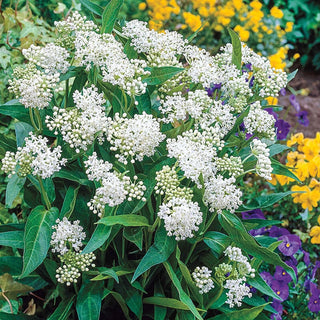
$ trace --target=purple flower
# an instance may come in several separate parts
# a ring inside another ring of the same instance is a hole
[[[278,314],[282,315],[283,311],[283,306],[281,301],[274,299],[273,300],[273,301],[271,305],[278,313]]]
[[[279,93],[283,96],[287,95],[286,94],[286,92],[285,88],[282,88]]]
[[[312,272],[311,278],[312,280],[315,279],[316,273],[317,271],[320,267],[320,262],[319,260],[317,261],[316,262]]]
[[[256,77],[252,76],[249,83],[249,88],[252,88],[253,87],[253,83],[255,78]]]
[[[252,64],[250,63],[248,63],[244,65],[243,66],[242,72],[245,72],[252,71]]]
[[[272,281],[273,281],[273,276],[268,272],[264,271],[260,273],[260,275],[269,286],[270,286]]]
[[[284,120],[280,119],[278,119],[275,123],[275,125],[277,133],[277,139],[280,140],[286,139],[287,136],[290,130],[290,124]]]
[[[288,286],[284,282],[273,279],[270,286],[273,290],[282,300],[286,300],[288,298],[289,294],[289,290]]]
[[[204,89],[206,90],[209,97],[212,97],[215,90],[217,90],[221,89],[221,83],[218,84],[214,84],[209,88]]]
[[[268,112],[270,114],[274,116],[275,120],[279,119],[278,118],[278,114],[274,111],[272,107],[268,108],[263,109]]]
[[[309,124],[309,119],[307,118],[308,112],[306,111],[301,111],[296,114],[296,115],[298,119],[298,121],[301,125],[306,126],[310,125]]]
[[[302,251],[304,255],[303,259],[305,264],[308,266],[310,265],[310,254],[306,251],[302,250]]]
[[[310,289],[311,295],[309,300],[308,307],[311,312],[319,312],[320,310],[320,291],[317,287],[317,285],[311,282],[310,285]]]
[[[290,94],[289,100],[292,106],[295,108],[296,112],[300,112],[301,108],[298,101],[296,100],[296,96],[292,94],[291,96]]]
[[[280,228],[276,226],[272,226],[269,231],[269,236],[272,237],[277,238],[284,235],[289,235],[290,233],[287,229],[283,228]]]
[[[253,287],[253,286],[246,283],[246,286],[250,288],[250,293],[254,294],[255,293],[257,292],[257,289]]]
[[[278,313],[276,314],[272,314],[270,317],[270,319],[275,320],[282,320],[282,318],[280,314]]]
[[[252,210],[240,213],[242,214],[242,218],[245,219],[266,219],[261,209],[256,209]]]
[[[294,235],[290,234],[288,235],[284,235],[278,238],[278,240],[283,240],[283,241],[278,247],[278,248],[280,251],[282,253],[287,256],[292,256],[298,251],[301,246],[301,241],[299,237],[299,236]]]
[[[287,284],[292,281],[292,280],[291,276],[282,268],[283,267],[277,266],[275,271],[274,276],[275,279],[284,283]]]

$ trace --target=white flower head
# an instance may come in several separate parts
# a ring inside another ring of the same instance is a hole
[[[198,268],[197,266],[192,274],[192,276],[195,282],[195,285],[200,289],[199,292],[201,294],[207,293],[208,292],[212,289],[214,288],[214,284],[212,278],[211,280],[211,275],[212,271],[208,269],[208,268],[204,266],[200,268],[198,265]]]

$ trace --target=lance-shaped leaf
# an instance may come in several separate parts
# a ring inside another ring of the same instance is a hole
[[[177,74],[184,70],[184,68],[174,67],[169,67],[163,66],[165,67],[158,67],[148,68],[149,72],[150,70],[150,75],[143,80],[143,82],[148,84],[149,85],[159,85],[163,83]]]
[[[43,261],[46,257],[50,244],[51,236],[53,231],[52,227],[58,217],[58,208],[51,208],[50,210],[46,210],[44,206],[38,206],[32,210],[27,220],[25,229],[24,242],[23,268],[22,272],[21,277],[25,277],[37,268]]]
[[[4,300],[4,295],[9,299],[17,299],[17,295],[24,294],[33,290],[34,289],[30,286],[14,281],[11,275],[7,273],[6,273],[1,276],[0,277],[0,283],[1,293],[0,297]]]
[[[133,226],[131,227],[142,226],[150,226],[146,217],[137,215],[130,214],[126,215],[110,216],[103,218],[96,223],[100,224],[104,224],[106,226],[112,226],[118,224],[128,227]]]
[[[228,31],[230,35],[232,43],[233,50],[232,51],[232,63],[239,69],[241,69],[242,56],[241,47],[241,42],[239,37],[237,33],[233,30],[229,28],[228,27]]]
[[[101,33],[111,33],[113,29],[116,19],[123,4],[123,0],[111,0],[107,5],[103,12],[102,17],[102,22]]]
[[[24,234],[25,233],[21,230],[18,230],[16,231],[1,232],[0,235],[0,245],[3,246],[7,246],[15,248],[23,248],[24,244],[23,238]]]

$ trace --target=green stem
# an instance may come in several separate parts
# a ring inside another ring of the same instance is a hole
[[[198,239],[192,246],[189,251],[188,255],[184,263],[187,264],[189,260],[190,259],[193,252],[195,248],[199,241]]]
[[[65,110],[67,107],[68,100],[69,86],[69,79],[67,79],[66,82],[66,87],[65,91],[66,89],[65,94]]]
[[[41,193],[45,202],[47,209],[48,210],[52,209],[51,208],[51,204],[48,197],[47,193],[44,187],[42,179],[38,176],[39,186],[40,184]]]
[[[202,234],[204,234],[209,228],[216,217],[217,216],[217,212],[213,213],[206,224],[205,228],[204,229],[201,233]]]
[[[73,282],[73,286],[76,294],[78,295],[79,291],[75,282]]]
[[[157,215],[157,217],[155,221],[152,226],[148,228],[148,230],[150,233],[154,232],[154,231],[159,224],[160,223],[160,219]]]
[[[221,286],[219,290],[215,296],[208,302],[204,309],[207,310],[211,307],[211,305],[219,299],[223,291],[223,287]]]
[[[126,94],[124,90],[122,90],[122,94],[124,98],[124,112],[127,113],[128,111],[128,103]]]
[[[39,125],[39,130],[41,133],[43,128],[42,126],[42,122],[40,114],[39,109],[35,109],[35,113],[38,125]]]
[[[37,131],[39,131],[39,129],[36,124],[34,118],[32,108],[29,108],[29,114],[32,125],[35,129]]]

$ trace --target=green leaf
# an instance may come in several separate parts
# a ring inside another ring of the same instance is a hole
[[[271,159],[271,164],[273,169],[272,172],[274,174],[281,175],[289,177],[293,179],[299,183],[301,183],[301,181],[293,172],[288,169],[288,167],[282,164],[276,160],[272,158]]]
[[[226,235],[222,233],[214,231],[210,231],[206,233],[205,233],[203,242],[212,250],[213,255],[217,258],[219,258],[225,249],[231,244],[232,240]]]
[[[104,9],[100,6],[88,0],[79,0],[80,3],[90,11],[99,16],[102,16],[103,10]]]
[[[13,202],[19,194],[25,183],[26,179],[26,177],[22,178],[18,177],[17,174],[14,174],[10,179],[9,177],[9,181],[7,185],[6,192],[6,198],[5,203],[6,207],[10,208],[12,206]]]
[[[185,304],[197,319],[201,320],[203,319],[199,313],[197,309],[190,298],[183,289],[180,282],[171,265],[167,262],[163,262],[163,266],[164,265],[169,276],[177,290],[179,295],[181,302]]]
[[[275,220],[257,219],[248,219],[244,221],[243,222],[243,223],[247,230],[258,229],[263,227],[270,226],[283,223],[279,220]]]
[[[231,38],[233,50],[232,51],[232,62],[240,71],[241,69],[242,57],[241,46],[241,42],[239,37],[237,33],[233,30],[229,28],[227,28]]]
[[[298,71],[298,69],[295,70],[287,75],[287,83],[289,83],[296,75]]]
[[[64,199],[62,207],[60,213],[59,218],[61,219],[65,216],[70,217],[74,209],[78,193],[80,186],[76,187],[72,186],[69,186],[65,196]]]
[[[44,319],[39,318],[36,316],[31,316],[23,314],[12,314],[0,312],[0,319],[7,320],[42,320]]]
[[[207,320],[244,320],[242,319],[249,320],[254,320],[263,310],[267,304],[263,304],[263,305],[251,308],[250,309],[246,308],[240,310],[229,312],[225,314],[221,314]]]
[[[159,297],[148,297],[144,299],[143,298],[143,303],[147,304],[151,304],[174,309],[187,310],[189,310],[189,307],[187,305],[180,301],[176,299],[171,298]]]
[[[254,278],[247,278],[246,282],[251,286],[255,288],[260,291],[260,292],[278,300],[282,300],[279,297],[270,287],[264,280],[260,275],[259,273],[256,273]]]
[[[34,290],[33,288],[27,285],[14,281],[11,275],[7,273],[3,274],[5,275],[0,276],[0,284],[1,292],[6,295],[7,298],[12,299],[17,299],[18,295],[27,293]],[[4,299],[3,295],[1,293],[0,298]]]
[[[294,270],[281,260],[278,254],[274,253],[270,249],[260,246],[254,238],[248,233],[240,219],[236,215],[226,211],[219,215],[218,216],[220,223],[229,236],[235,243],[236,245],[249,254],[268,263],[281,266],[291,275],[292,279],[296,279],[296,276]]]
[[[10,138],[3,134],[0,134],[0,157],[2,158],[4,157],[6,152],[8,151],[15,152],[17,151],[16,140]]]
[[[34,129],[32,126],[27,123],[23,122],[17,122],[19,123],[15,123],[15,129],[17,145],[18,147],[22,147],[24,144],[24,142],[25,138],[29,136],[29,133],[33,131]]]
[[[121,266],[117,266],[112,268],[118,277],[123,276],[130,274],[134,272],[134,269]],[[98,269],[100,273],[100,274],[90,280],[93,281],[99,281],[109,279],[114,277],[109,274],[111,273],[105,274],[104,271],[107,270],[108,270],[108,268],[100,267]]]
[[[31,123],[28,109],[24,107],[25,106],[21,104],[18,99],[14,99],[2,105],[0,105],[0,114],[6,115],[16,119],[24,122]]]
[[[5,256],[4,257],[0,257],[0,274],[6,273],[10,273],[13,276],[18,276],[22,271],[22,259],[21,257]]]
[[[112,228],[109,226],[108,226],[101,224],[97,225],[97,226],[90,239],[86,246],[82,252],[83,254],[87,253],[92,252],[98,248],[102,246],[109,237],[111,233]]]
[[[155,239],[153,245],[149,249],[145,255],[141,260],[134,274],[131,282],[133,282],[142,274],[148,270],[152,267],[156,265],[166,261],[173,252],[175,250],[175,246],[176,242],[174,238],[167,236],[166,231],[162,225],[157,231],[155,235]]]
[[[101,308],[101,302],[103,295],[103,282],[87,282],[82,285],[78,294],[76,304],[76,308],[79,320],[99,320]]]
[[[83,72],[84,71],[84,67],[79,67],[71,66],[66,73],[60,75],[60,81],[64,81],[71,78],[76,77],[78,74]]]
[[[137,215],[129,214],[131,215],[129,215],[108,216],[101,219],[96,223],[99,224],[103,224],[106,226],[112,226],[118,224],[129,227],[132,226],[132,227],[139,226],[150,226],[146,217]]]
[[[287,191],[287,192],[278,193],[274,193],[266,195],[260,196],[254,199],[251,203],[240,206],[236,211],[239,212],[252,210],[260,208],[260,209],[269,207],[276,203],[280,200],[289,195],[293,193],[295,193],[291,191]]]
[[[111,0],[107,5],[103,12],[102,17],[102,22],[101,33],[111,33],[112,31],[117,17],[123,4],[123,0]]]
[[[286,150],[291,149],[285,145],[281,144],[274,144],[269,147],[270,158],[271,157],[277,154],[281,153]]]
[[[53,231],[52,227],[58,217],[58,208],[52,208],[47,211],[44,206],[38,206],[32,210],[27,220],[25,229],[24,244],[23,267],[22,273],[20,277],[22,278],[26,276],[36,269],[43,261],[46,257],[50,244],[51,236]]]
[[[55,186],[53,182],[52,178],[47,178],[42,180],[44,188],[48,196],[50,203],[53,203],[55,199],[56,196],[55,191]],[[41,195],[43,203],[45,203],[39,181],[36,177],[30,174],[29,173],[28,178],[39,192]]]
[[[71,312],[69,312],[74,302],[75,298],[75,296],[70,297],[72,298],[65,299],[61,301],[59,305],[55,310],[50,316],[48,319],[49,320],[65,320],[69,319],[70,313]]]
[[[60,171],[54,173],[52,177],[53,178],[61,178],[75,182],[80,183],[78,184],[88,186],[92,185],[92,182],[88,180],[86,175],[82,172],[78,171],[69,171],[65,169],[61,169]]]
[[[24,234],[24,232],[22,231],[10,231],[8,232],[4,232],[0,233],[0,245],[3,246],[7,246],[15,248],[19,248],[19,249],[23,248],[24,244],[23,238]]]
[[[174,67],[155,67],[151,68],[146,68],[152,73],[145,78],[143,80],[144,83],[147,83],[147,85],[159,85],[163,83],[177,74],[185,70],[184,68]]]
[[[143,233],[142,228],[136,227],[138,228],[131,227],[130,228],[126,228],[123,230],[123,234],[124,238],[133,243],[138,247],[140,251],[142,251],[143,241]]]
[[[117,283],[119,283],[119,279],[117,274],[116,271],[115,271],[111,268],[104,268],[102,272],[101,271],[101,275],[105,275],[109,276],[109,277],[114,279]],[[92,279],[91,280],[91,281],[96,280],[98,280],[94,278]]]
[[[125,317],[127,320],[131,320],[130,316],[129,315],[129,311],[127,306],[122,296],[117,292],[111,291],[107,289],[104,289],[104,291],[103,298],[104,298],[110,294],[111,294],[116,301],[117,301],[123,312]]]

